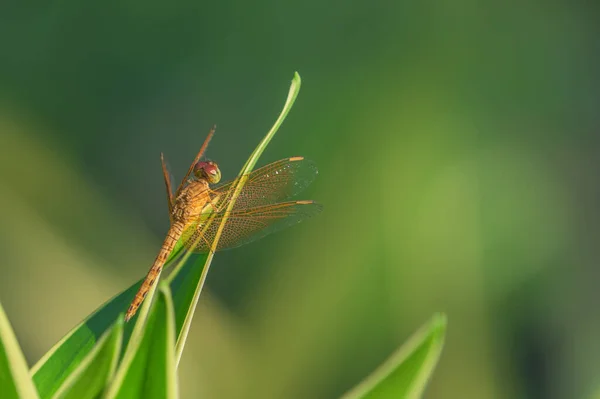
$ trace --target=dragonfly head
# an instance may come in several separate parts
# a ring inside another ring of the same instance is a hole
[[[221,173],[216,163],[211,161],[199,161],[194,167],[194,175],[199,179],[205,179],[211,184],[215,184],[219,182],[221,178]]]

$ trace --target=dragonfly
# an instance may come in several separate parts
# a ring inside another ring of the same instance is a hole
[[[241,177],[220,185],[221,173],[215,161],[200,161],[215,131],[213,126],[207,137],[176,191],[172,192],[171,178],[166,166],[163,154],[161,154],[161,162],[169,209],[170,226],[160,250],[154,262],[127,311],[124,320],[129,321],[135,314],[148,293],[159,277],[168,257],[180,239],[185,249],[197,253],[207,253],[211,251],[220,225],[225,217],[228,206],[232,200],[235,189]],[[312,200],[289,200],[313,182],[318,172],[314,163],[301,157],[289,157],[264,166],[248,174],[247,179],[228,214],[216,247],[217,251],[239,247],[296,224],[319,213],[323,206]]]

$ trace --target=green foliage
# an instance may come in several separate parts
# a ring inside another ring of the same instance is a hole
[[[75,370],[69,375],[53,397],[57,399],[90,399],[97,398],[103,391],[114,376],[121,348],[123,332],[123,318],[119,317],[116,321],[115,325],[103,335],[93,349],[83,360]]]
[[[175,356],[175,326],[173,305],[170,291],[167,284],[162,283],[158,298],[151,306],[148,318],[144,326],[136,330],[130,341],[116,376],[106,396],[108,398],[174,398],[178,397],[177,390]]]
[[[138,282],[103,305],[85,320],[77,326],[45,354],[31,370],[32,377],[41,397],[46,398],[51,398],[69,376],[88,355],[95,345],[117,319],[123,310],[127,308],[141,282]],[[126,345],[134,323],[128,323],[124,328],[123,340]]]
[[[32,382],[28,375],[27,366],[19,345],[4,311],[0,304],[0,398],[6,399],[17,398],[38,398],[38,395]]]
[[[159,295],[153,300],[157,285],[150,290],[140,310],[130,323],[124,324],[122,312],[129,304],[140,286],[141,280],[108,301],[78,325],[51,349],[31,370],[29,376],[19,346],[0,307],[0,398],[36,397],[47,398],[95,398],[100,396],[108,398],[178,398],[176,370],[186,341],[192,318],[220,236],[219,230],[213,243],[213,250],[207,255],[198,256],[194,262],[188,262],[191,253],[174,251],[169,260],[180,258],[170,275],[160,284]],[[419,397],[423,391],[427,380],[436,365],[443,343],[446,322],[444,316],[436,316],[428,325],[418,332],[367,380],[344,397],[351,398]],[[251,171],[282,123],[292,106],[300,88],[300,76],[295,74],[286,103],[275,124],[251,155],[239,174],[239,179],[219,229],[224,225],[236,199],[246,181],[244,177]]]
[[[72,372],[67,375],[52,397],[57,398],[95,398],[103,394],[107,398],[177,398],[176,356],[175,333],[176,328],[174,303],[168,283],[162,282],[157,299],[151,303],[147,302],[140,311],[141,318],[136,322],[118,370],[115,374],[123,337],[123,319],[122,314]],[[420,398],[440,356],[444,341],[446,326],[446,316],[436,315],[418,331],[383,364],[366,379],[343,397],[343,399],[384,398]],[[13,333],[0,306],[0,324],[2,340],[0,390],[3,398],[39,397],[31,380],[28,376],[25,363]]]
[[[67,378],[86,357],[100,338],[110,327],[132,300],[140,285],[141,280],[104,304],[97,310],[69,333],[48,352],[32,369],[33,378],[42,398],[51,398]],[[175,320],[176,354],[176,364],[178,362],[184,347],[194,311],[208,271],[212,256],[200,255],[195,262],[187,262],[191,253],[184,253],[170,275],[166,279],[173,294]],[[253,152],[240,172],[240,176],[247,174],[253,169],[260,156],[282,123],[291,108],[300,88],[300,76],[295,74],[290,91],[282,112],[269,132]],[[123,346],[139,345],[134,341],[143,335],[142,329],[147,327],[146,319],[155,289],[154,287],[149,293],[141,309],[131,322],[125,325],[123,339]],[[233,194],[235,199],[246,180],[241,179]],[[171,254],[170,260],[176,258],[179,253]],[[233,198],[230,207],[235,202]]]
[[[426,384],[434,369],[440,356],[444,341],[447,321],[445,315],[436,314],[428,323],[419,330],[385,362],[366,379],[343,397],[343,399],[408,398],[420,398],[424,391]]]

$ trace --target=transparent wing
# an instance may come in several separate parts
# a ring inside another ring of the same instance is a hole
[[[301,157],[293,157],[274,162],[250,173],[248,179],[234,205],[233,210],[249,209],[286,200],[298,194],[312,183],[318,173],[316,165],[312,162]],[[213,189],[213,197],[217,196],[216,205],[223,210],[232,196],[238,178]]]
[[[164,181],[166,190],[168,206],[169,216],[172,222],[173,199],[172,185],[171,184],[172,178],[169,171],[167,164],[164,157],[163,153],[161,153],[161,162]]]
[[[285,229],[319,213],[323,209],[321,205],[312,201],[292,201],[232,211],[226,221],[222,234],[218,243],[217,250],[234,248],[252,242],[272,233]],[[211,221],[200,224],[186,240],[186,247],[195,252],[204,253],[208,252],[224,215],[224,211],[214,215]]]

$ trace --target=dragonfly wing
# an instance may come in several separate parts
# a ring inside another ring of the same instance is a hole
[[[319,213],[323,209],[321,205],[312,201],[292,201],[245,209],[232,211],[227,219],[216,250],[231,249],[252,242],[270,234],[294,225],[306,219]],[[186,246],[194,252],[204,253],[208,252],[223,218],[223,212],[215,215],[212,221],[200,224],[186,242]]]
[[[168,208],[169,212],[169,216],[172,222],[173,199],[172,187],[171,182],[172,179],[168,169],[168,167],[164,157],[163,153],[161,153],[161,162],[164,181],[167,194]]]
[[[249,174],[246,182],[234,204],[233,210],[249,209],[286,200],[298,194],[312,183],[318,173],[318,169],[314,163],[301,157],[293,157],[277,161],[256,170]],[[218,204],[222,207],[229,202],[238,179],[213,189],[213,194],[218,195]]]

